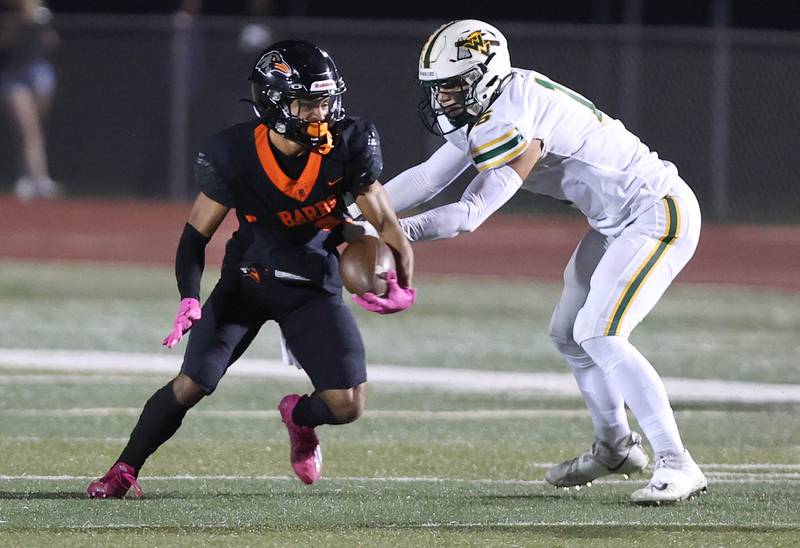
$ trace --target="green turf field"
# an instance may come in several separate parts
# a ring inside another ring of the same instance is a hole
[[[561,289],[559,284],[421,277],[417,282],[420,297],[412,313],[380,317],[355,308],[366,342],[369,362],[376,363],[492,370],[569,372],[547,335],[549,319]],[[172,270],[57,264],[31,265],[0,262],[0,348],[39,348],[84,349],[160,353],[160,342],[170,328],[177,306],[178,297]],[[632,340],[664,376],[767,382],[800,383],[800,336],[800,293],[680,286],[671,288],[646,321],[634,333]],[[251,357],[280,357],[277,329],[267,325],[246,354]],[[208,294],[219,273],[210,267],[205,276],[204,295]]]
[[[521,395],[449,393],[372,384],[367,414],[352,426],[319,428],[325,456],[325,480],[307,487],[290,474],[287,437],[274,406],[284,393],[309,389],[307,382],[235,377],[225,379],[217,393],[191,411],[178,434],[151,459],[141,476],[145,500],[93,501],[82,498],[89,479],[104,472],[118,454],[146,398],[168,379],[162,374],[43,372],[22,367],[0,370],[0,546],[119,544],[149,546],[231,545],[418,546],[422,544],[502,546],[628,546],[796,546],[800,538],[800,406],[700,404],[678,406],[677,417],[686,443],[709,476],[710,494],[684,504],[660,508],[631,506],[627,498],[647,477],[597,482],[581,491],[557,491],[542,481],[546,466],[586,448],[591,441],[591,425],[580,400]],[[419,304],[409,313],[388,317],[358,313],[372,362],[427,367],[566,372],[546,336],[547,320],[560,288],[551,284],[434,278],[421,278]],[[174,313],[176,297],[170,269],[136,269],[95,266],[0,264],[0,348],[44,348],[157,353]],[[794,294],[686,287],[673,288],[633,339],[664,375],[713,379],[800,383],[797,365],[800,296]],[[274,329],[265,329],[250,356],[278,357],[278,344]]]

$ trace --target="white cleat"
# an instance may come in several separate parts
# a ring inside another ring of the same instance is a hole
[[[38,196],[47,199],[55,199],[60,198],[63,194],[63,189],[61,184],[54,181],[48,177],[34,180],[34,183]]]
[[[63,194],[63,189],[61,184],[56,182],[49,178],[41,178],[37,179],[29,177],[21,177],[15,182],[14,191],[15,195],[20,202],[28,202],[36,198],[53,199],[60,198]]]
[[[557,487],[578,487],[591,484],[595,479],[612,474],[621,474],[625,476],[642,471],[647,465],[649,461],[648,457],[642,446],[641,436],[634,431],[617,446],[613,447],[603,441],[596,439],[591,448],[585,453],[577,457],[553,466],[547,471],[545,477],[546,481]]]
[[[707,480],[699,467],[694,461],[687,450],[681,455],[663,453],[656,455],[653,476],[645,487],[632,493],[631,500],[636,503],[661,505],[663,503],[672,503],[689,499],[707,491]]]
[[[14,193],[17,199],[22,202],[28,202],[37,196],[37,190],[33,181],[27,177],[21,177],[15,182],[14,189]]]

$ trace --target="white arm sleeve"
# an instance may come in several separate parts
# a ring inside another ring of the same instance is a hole
[[[396,212],[400,212],[410,209],[429,200],[450,184],[468,167],[472,164],[471,160],[462,150],[446,141],[428,160],[402,172],[383,185]],[[362,213],[355,203],[348,207],[349,214],[354,218],[358,218]]]
[[[402,228],[411,242],[456,237],[459,233],[474,231],[494,212],[510,199],[522,185],[523,181],[514,169],[505,165],[498,168],[486,170],[478,174],[466,189],[460,201],[436,208],[417,215],[400,220]]]

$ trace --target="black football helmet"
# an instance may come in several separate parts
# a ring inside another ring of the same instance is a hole
[[[305,145],[326,154],[333,146],[332,126],[344,118],[345,112],[342,106],[342,95],[346,90],[346,85],[330,55],[310,42],[299,40],[289,40],[276,43],[264,50],[253,68],[250,78],[252,99],[256,113],[270,128],[288,139]],[[330,97],[329,113],[324,121],[310,122],[292,114],[290,106],[293,100],[317,100],[324,97]]]

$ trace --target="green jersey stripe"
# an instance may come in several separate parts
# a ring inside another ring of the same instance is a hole
[[[548,89],[564,93],[575,101],[591,110],[599,122],[603,122],[603,113],[597,109],[593,102],[576,92],[562,85],[546,79],[535,77],[534,79],[536,83]]]
[[[498,146],[478,155],[473,158],[475,165],[485,162],[500,155],[501,154],[515,147],[524,140],[522,134],[516,133],[513,137]]]
[[[519,145],[503,155],[500,156],[493,160],[485,162],[476,167],[481,172],[507,163],[517,157],[520,153],[524,152],[528,145],[527,141],[522,141]]]

